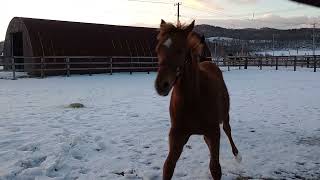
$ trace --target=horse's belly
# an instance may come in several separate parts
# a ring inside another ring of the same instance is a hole
[[[209,133],[216,127],[219,127],[219,121],[215,118],[211,116],[210,118],[203,118],[196,115],[189,115],[191,114],[181,117],[183,118],[176,119],[173,121],[171,122],[174,122],[173,126],[180,129],[183,129],[191,134],[196,134],[203,135]]]

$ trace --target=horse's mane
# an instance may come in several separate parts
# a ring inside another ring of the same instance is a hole
[[[163,23],[165,24],[161,24],[161,26],[159,30],[160,31],[157,37],[158,40],[162,39],[162,37],[163,37],[167,34],[169,34],[175,32],[180,32],[185,30],[188,26],[185,24],[178,23],[176,26],[172,23]]]
[[[188,25],[179,23],[176,25],[175,25],[172,23],[162,23],[159,30],[159,34],[157,36],[158,43],[156,47],[156,50],[157,52],[160,46],[167,38],[168,34],[179,32],[182,32],[186,30],[187,27],[188,29]],[[205,46],[204,50],[205,49],[208,49],[207,45],[205,42],[204,36],[199,34],[199,33],[193,31],[192,30],[188,36],[189,42],[190,43],[189,46],[192,47],[196,47],[200,45]],[[199,51],[200,58],[205,56],[203,52],[205,51]]]

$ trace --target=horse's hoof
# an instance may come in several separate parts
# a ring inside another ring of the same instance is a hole
[[[235,157],[236,160],[239,164],[242,160],[242,157],[239,151],[238,153]]]

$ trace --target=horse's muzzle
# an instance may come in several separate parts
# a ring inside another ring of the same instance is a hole
[[[169,93],[171,89],[171,87],[170,83],[166,81],[161,82],[157,82],[156,80],[155,88],[158,94],[162,96],[167,96]]]

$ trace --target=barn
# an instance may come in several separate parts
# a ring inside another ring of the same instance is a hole
[[[101,24],[60,21],[18,17],[14,17],[11,21],[8,27],[5,39],[4,52],[4,57],[18,57],[14,59],[16,65],[14,70],[27,72],[33,75],[39,75],[42,73],[46,75],[51,75],[66,74],[68,69],[72,73],[78,74],[85,73],[102,73],[109,72],[111,66],[114,71],[155,71],[157,68],[156,59],[151,57],[156,57],[155,48],[157,42],[156,37],[158,31],[154,28],[107,25]],[[10,64],[6,69],[13,68]],[[8,63],[11,60],[7,59]],[[25,58],[18,58],[22,56]]]
[[[41,62],[41,57],[49,57],[42,60],[46,67],[46,75],[65,74],[65,64],[66,58],[56,58],[59,56],[77,56],[78,58],[70,59],[72,73],[86,73],[87,69],[91,68],[92,73],[105,72],[106,68],[109,64],[101,62],[107,62],[111,60],[107,57],[115,56],[130,57],[136,57],[145,56],[149,57],[156,56],[154,49],[156,41],[157,30],[153,28],[135,27],[107,25],[49,20],[16,17],[11,20],[7,30],[4,47],[4,56],[8,57],[15,56],[22,56],[31,58],[16,58],[14,63],[24,63],[21,65],[17,65],[15,70],[25,71],[31,74],[40,74],[38,70],[40,65],[36,64]],[[139,59],[135,59],[122,58],[113,61],[127,62],[132,61],[139,61]],[[129,64],[122,64],[123,70],[119,64],[118,71],[125,70],[125,66]],[[143,61],[154,61],[154,59],[143,59]],[[103,58],[88,58],[90,57],[105,57]],[[92,62],[90,65],[83,62]],[[141,67],[140,70],[146,70]]]

